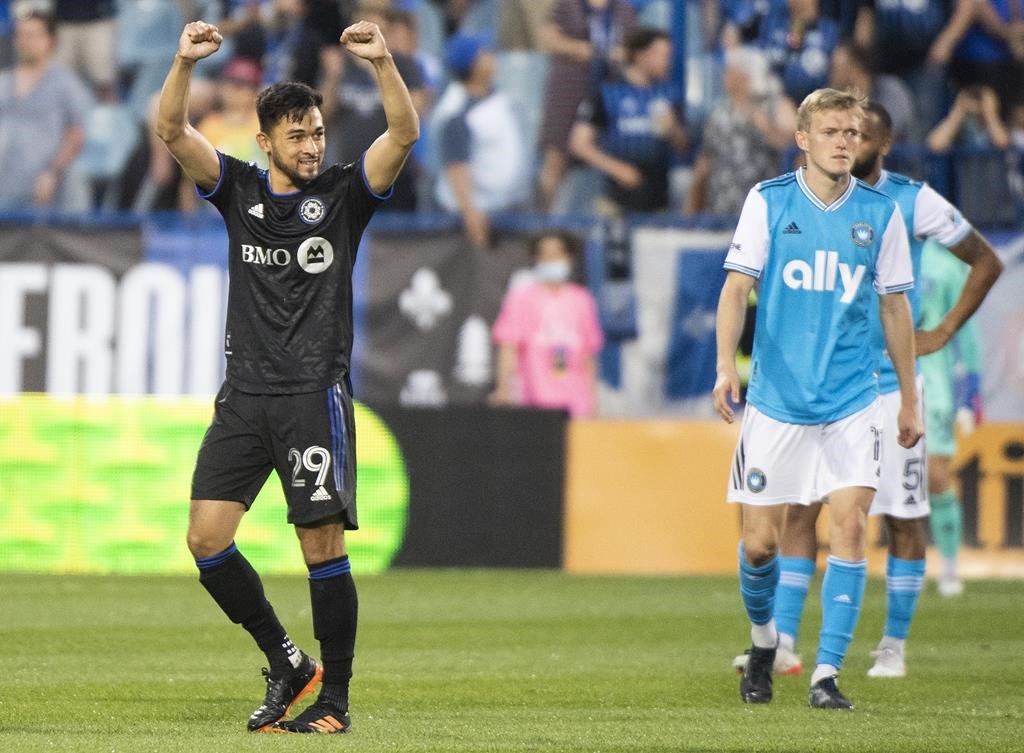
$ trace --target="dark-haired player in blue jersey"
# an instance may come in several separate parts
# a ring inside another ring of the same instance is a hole
[[[729,400],[738,401],[740,384],[735,361],[750,289],[759,283],[759,300],[746,409],[726,499],[742,504],[742,537],[739,560],[741,594],[751,625],[752,649],[740,683],[741,699],[748,703],[768,703],[772,697],[772,669],[779,638],[772,611],[780,569],[778,551],[788,504],[807,505],[828,495],[831,504],[830,531],[831,554],[822,589],[823,614],[817,660],[807,700],[811,707],[852,709],[835,682],[858,619],[866,577],[865,536],[867,515],[878,481],[882,433],[892,430],[903,447],[915,446],[923,432],[914,377],[913,325],[905,291],[913,287],[910,254],[901,212],[895,201],[851,177],[864,101],[853,94],[822,88],[805,97],[798,111],[797,145],[804,153],[805,167],[755,186],[747,197],[725,264],[728,273],[719,302],[717,324],[718,372],[713,395],[716,409],[728,423],[735,419]],[[878,354],[872,322],[877,307],[899,384],[901,403],[896,426],[884,426],[876,377]]]
[[[203,585],[227,616],[249,632],[268,659],[265,699],[247,721],[250,731],[337,733],[349,730],[348,698],[357,623],[357,597],[345,548],[345,530],[358,528],[355,501],[355,436],[349,365],[352,343],[352,270],[360,237],[375,209],[387,195],[419,134],[418,116],[377,26],[363,21],[348,27],[341,36],[342,47],[373,65],[388,125],[357,163],[321,170],[325,143],[320,94],[302,83],[280,82],[257,95],[258,144],[268,157],[268,171],[220,153],[187,122],[187,105],[191,74],[196,62],[218,51],[223,39],[215,26],[195,21],[186,25],[160,98],[157,133],[199,190],[222,214],[228,231],[229,298],[225,339],[226,379],[216,399],[214,417],[200,448],[192,484],[188,539]],[[233,542],[238,525],[273,469],[280,477],[309,576],[314,634],[320,644],[320,664],[293,645],[266,598],[259,576]],[[323,681],[317,700],[294,719],[286,719],[292,706]]]
[[[930,513],[937,519],[949,514],[942,498],[933,512],[929,503],[929,475],[933,475],[924,441],[911,448],[901,447],[888,429],[899,407],[899,385],[892,361],[883,351],[879,377],[886,428],[882,436],[881,477],[869,514],[883,516],[889,538],[887,566],[887,610],[883,637],[873,654],[877,660],[867,672],[870,677],[889,678],[905,676],[905,643],[925,576],[926,522]],[[908,231],[915,280],[921,280],[923,250],[927,239],[940,243],[971,268],[959,297],[934,328],[916,333],[916,355],[926,355],[944,347],[979,307],[1003,267],[988,241],[966,221],[957,209],[926,184],[883,169],[883,161],[892,146],[892,124],[888,113],[880,104],[869,102],[860,124],[860,140],[852,174],[898,202]],[[796,675],[801,671],[795,645],[809,583],[814,572],[817,550],[816,521],[822,504],[789,506],[781,548],[781,575],[775,599],[774,618],[781,637],[774,669]],[[916,325],[922,321],[922,294],[919,286],[908,293]],[[928,418],[928,453],[933,453],[933,436],[945,433]],[[885,350],[877,320],[874,325],[877,351]],[[736,664],[742,666],[746,657],[737,657]]]

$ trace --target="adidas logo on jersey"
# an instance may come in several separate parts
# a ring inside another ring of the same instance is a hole
[[[852,600],[850,596],[846,594],[840,594],[833,598],[833,602],[838,603],[852,604]]]
[[[802,231],[798,227],[795,222],[790,222],[783,231],[784,234],[801,234]]]
[[[866,270],[865,265],[857,265],[852,268],[847,264],[839,262],[839,252],[816,250],[814,258],[814,266],[801,259],[793,259],[783,267],[783,279],[788,288],[822,292],[836,290],[837,276],[842,285],[843,294],[840,299],[840,303],[849,304],[855,297]]]
[[[331,496],[322,485],[317,487],[317,488],[310,498],[311,501],[331,501]]]
[[[253,206],[248,209],[248,213],[253,216],[259,219],[264,219],[264,214],[263,205],[264,204],[260,203]]]

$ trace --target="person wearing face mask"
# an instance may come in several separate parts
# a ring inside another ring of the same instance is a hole
[[[493,329],[493,338],[499,349],[498,375],[491,402],[497,405],[518,405],[567,410],[574,417],[594,416],[596,411],[597,355],[604,343],[594,298],[586,288],[571,281],[574,262],[579,255],[578,240],[568,234],[549,232],[538,237],[532,242],[533,280],[509,289]]]

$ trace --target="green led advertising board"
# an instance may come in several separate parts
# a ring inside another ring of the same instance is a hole
[[[0,398],[0,571],[103,573],[192,573],[195,567],[185,544],[190,483],[197,449],[212,415],[211,398],[93,397],[20,394]],[[359,530],[347,533],[346,542],[355,572],[378,572],[387,568],[402,545],[408,514],[409,482],[398,443],[386,425],[370,409],[356,403]],[[242,523],[236,543],[262,573],[305,573],[295,533],[286,521],[286,509],[280,482],[273,473]]]

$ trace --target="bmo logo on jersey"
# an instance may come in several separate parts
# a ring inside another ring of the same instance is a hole
[[[256,245],[242,244],[241,248],[243,262],[264,266],[287,266],[291,260],[291,254],[287,249],[281,248],[265,248]]]
[[[319,274],[331,266],[334,254],[332,244],[323,237],[312,237],[305,240],[299,247],[296,255],[300,267],[309,274]]]
[[[799,259],[792,260],[783,267],[783,279],[788,288],[822,292],[836,291],[837,282],[841,283],[843,292],[839,302],[847,304],[854,300],[867,268],[863,265],[857,265],[852,268],[847,264],[839,262],[838,252],[817,250],[815,255],[813,268],[807,261]]]

